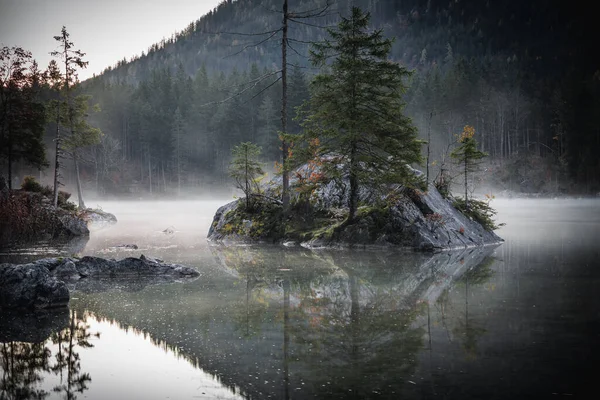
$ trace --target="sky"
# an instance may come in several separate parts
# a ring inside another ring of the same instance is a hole
[[[62,26],[65,25],[75,48],[87,53],[83,60],[90,62],[88,67],[78,73],[80,80],[84,80],[125,58],[130,59],[133,55],[138,55],[163,38],[170,37],[174,32],[183,30],[189,23],[198,19],[217,6],[223,0],[0,0],[0,46],[19,46],[31,52],[41,68],[45,68],[52,58],[48,53],[56,49],[58,43],[52,38],[60,33]]]

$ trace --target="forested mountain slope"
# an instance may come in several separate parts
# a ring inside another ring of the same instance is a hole
[[[397,37],[391,57],[414,71],[406,97],[407,109],[423,138],[431,137],[431,168],[435,176],[464,125],[474,125],[479,143],[494,162],[487,173],[501,178],[496,184],[531,192],[550,190],[589,191],[598,190],[600,135],[600,77],[598,55],[591,45],[593,34],[590,18],[575,7],[560,1],[516,1],[402,0],[336,0],[318,17],[304,19],[290,25],[289,64],[297,66],[290,75],[290,109],[299,105],[308,97],[310,77],[317,72],[307,61],[309,43],[327,37],[324,27],[334,25],[352,4],[371,12],[374,28],[382,28],[386,36]],[[147,190],[164,191],[177,187],[221,182],[225,177],[231,147],[242,141],[254,141],[263,147],[264,159],[271,164],[279,158],[277,131],[279,127],[281,88],[279,83],[282,0],[228,0],[172,37],[152,46],[147,53],[120,63],[81,85],[103,109],[91,118],[106,134],[101,144],[91,149],[87,170],[100,190],[123,191],[134,180]],[[325,0],[290,1],[290,13],[297,15],[324,9]],[[301,128],[290,116],[291,132]],[[567,178],[576,185],[567,187]]]

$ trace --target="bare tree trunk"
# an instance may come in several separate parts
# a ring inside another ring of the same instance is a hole
[[[181,155],[180,138],[181,134],[178,134],[177,137],[177,174],[178,192],[178,196],[181,196]]]
[[[167,187],[165,175],[164,168],[164,163],[161,163],[162,176],[163,180],[163,185],[164,193],[168,192],[167,191]]]
[[[148,166],[149,182],[149,186],[150,194],[152,194],[152,174],[151,163],[150,154],[148,151]]]
[[[431,111],[429,117],[427,133],[427,157],[426,164],[427,162],[426,169],[426,184],[428,187],[429,183],[429,175],[430,157],[431,135],[431,124],[433,115],[433,111]]]
[[[9,139],[8,148],[7,160],[8,164],[8,187],[10,191],[12,188],[12,144]]]
[[[78,196],[79,209],[82,210],[86,208],[84,202],[82,194],[81,184],[80,179],[79,172],[78,157],[76,151],[73,151],[73,157],[75,169],[76,181]]]
[[[287,134],[287,51],[288,29],[288,0],[284,0],[283,7],[283,21],[281,46],[282,54],[282,104],[281,115],[282,133]],[[282,199],[284,214],[286,213],[289,206],[289,180],[287,160],[289,148],[285,138],[283,138],[282,143]]]
[[[468,209],[468,174],[467,176],[468,170],[468,163],[466,158],[465,157],[464,168],[464,176],[465,196],[465,208]]]
[[[54,190],[53,195],[53,206],[57,207],[59,187],[59,182],[60,160],[60,143],[61,139],[60,132],[60,106],[61,105],[57,104],[56,128],[55,149],[56,152],[55,157],[54,182],[53,183]]]
[[[348,221],[349,223],[353,222],[356,214],[358,202],[358,178],[357,176],[358,162],[356,158],[357,145],[355,140],[351,145],[350,162],[350,168],[349,179],[350,183],[349,202],[349,212]]]
[[[248,149],[246,146],[245,151],[245,185],[246,205],[246,210],[249,210],[250,193],[249,192],[249,182],[248,161]]]

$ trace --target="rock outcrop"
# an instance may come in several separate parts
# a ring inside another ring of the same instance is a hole
[[[73,258],[47,258],[25,265],[0,264],[0,309],[40,309],[67,306],[69,299],[69,290],[76,290],[80,287],[95,291],[100,287],[105,291],[113,284],[118,284],[129,281],[143,280],[145,285],[153,282],[160,283],[187,280],[195,278],[200,275],[196,269],[178,264],[171,264],[142,255],[140,258],[126,258],[119,261],[87,256],[79,259]],[[104,278],[101,284],[96,283]]]
[[[89,236],[89,231],[86,222],[77,215],[74,211],[52,206],[51,200],[40,193],[17,190],[7,192],[0,196],[0,245],[16,242],[55,239],[66,239],[78,236]]]
[[[216,242],[273,242],[288,245],[295,243],[308,248],[323,248],[373,246],[414,248],[423,251],[444,250],[474,247],[501,243],[502,239],[493,232],[485,229],[480,223],[469,218],[454,208],[450,200],[444,198],[432,184],[426,193],[412,189],[395,191],[396,200],[383,207],[375,207],[376,201],[383,195],[363,190],[360,194],[360,203],[374,205],[359,207],[355,221],[343,224],[343,207],[347,194],[332,185],[321,187],[315,194],[314,202],[323,218],[321,224],[304,224],[302,210],[292,210],[286,227],[282,227],[275,215],[282,212],[276,204],[257,206],[253,213],[244,213],[243,208],[243,198],[218,208],[208,234],[208,240]],[[341,211],[342,218],[334,216]]]
[[[69,291],[65,283],[56,278],[44,265],[34,263],[22,265],[0,264],[0,309],[43,309],[66,306],[70,300]]]
[[[104,211],[99,209],[86,209],[80,213],[81,218],[87,223],[88,227],[92,226],[100,228],[117,223],[117,219],[115,215]]]

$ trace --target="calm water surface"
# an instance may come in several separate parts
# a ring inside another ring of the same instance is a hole
[[[508,224],[498,232],[507,241],[499,247],[433,255],[386,251],[313,251],[275,247],[209,246],[204,239],[214,211],[222,202],[136,203],[130,202],[103,202],[102,207],[118,216],[119,224],[92,232],[90,240],[58,248],[45,244],[1,252],[0,262],[33,260],[49,254],[78,254],[118,258],[143,254],[197,267],[202,275],[193,282],[158,285],[136,282],[114,286],[104,284],[72,292],[70,309],[42,315],[0,313],[0,399],[267,399],[392,399],[401,398],[430,399],[595,398],[593,389],[600,360],[600,200],[496,200],[500,221]],[[114,247],[126,244],[138,244],[137,251]]]

